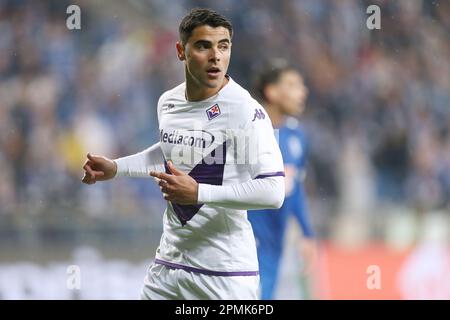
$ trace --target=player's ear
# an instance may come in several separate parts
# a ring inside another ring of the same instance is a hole
[[[178,40],[176,44],[177,56],[180,61],[184,61],[186,59],[185,56],[185,49],[183,45],[182,45]]]

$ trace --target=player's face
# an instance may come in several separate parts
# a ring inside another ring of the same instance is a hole
[[[184,47],[177,46],[179,57],[181,53],[181,59],[185,61],[186,69],[186,75],[187,81],[192,80],[199,88],[219,88],[223,85],[225,76],[229,65],[231,50],[231,41],[228,29],[221,27],[212,27],[207,25],[203,25],[194,29],[188,41]]]
[[[276,97],[276,104],[281,108],[283,112],[289,115],[296,116],[301,114],[304,110],[305,106],[305,101],[308,93],[308,89],[305,86],[302,78],[297,71],[287,71],[282,74],[275,88],[277,92]]]

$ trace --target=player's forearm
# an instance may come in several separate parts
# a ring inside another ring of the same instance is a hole
[[[160,147],[160,143],[156,143],[147,149],[141,152],[128,156],[120,158],[114,160],[117,165],[117,172],[116,177],[124,176],[129,177],[150,177],[149,174],[150,171],[164,171],[164,157],[162,151]]]
[[[245,210],[268,209],[276,209],[281,207],[283,203],[285,195],[285,190],[284,177],[278,176],[276,177],[270,177],[259,179],[250,180],[244,183],[220,186],[205,184],[199,184],[198,191],[198,202],[228,208]]]

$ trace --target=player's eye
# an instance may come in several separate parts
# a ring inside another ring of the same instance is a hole
[[[203,43],[200,43],[196,45],[197,49],[201,50],[205,50],[209,49],[207,45]]]

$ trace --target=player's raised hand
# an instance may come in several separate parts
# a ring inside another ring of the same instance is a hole
[[[92,155],[88,152],[87,159],[83,166],[84,171],[84,175],[81,182],[88,184],[93,184],[98,181],[103,181],[111,179],[116,175],[117,169],[117,165],[114,161],[103,156]]]
[[[198,184],[192,177],[176,168],[171,161],[168,161],[168,168],[172,174],[168,174],[161,172],[150,171],[150,176],[157,178],[158,183],[163,194],[164,199],[178,204],[187,205],[197,204],[198,194]]]

